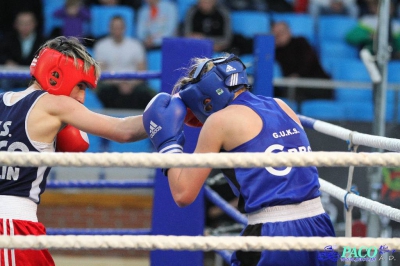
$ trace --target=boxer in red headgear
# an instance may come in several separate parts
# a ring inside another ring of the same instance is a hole
[[[75,85],[81,82],[94,89],[97,85],[97,81],[98,79],[95,74],[95,66],[93,65],[85,67],[83,60],[70,57],[68,57],[60,52],[49,48],[44,48],[37,54],[31,64],[30,69],[31,74],[41,86],[45,90],[52,94],[69,96]],[[56,151],[63,152],[81,152],[86,151],[89,147],[89,140],[87,134],[70,125],[68,125],[61,130],[57,136],[56,147]]]
[[[142,115],[123,118],[112,117],[92,112],[83,105],[85,98],[85,89],[89,87],[94,89],[100,76],[100,68],[98,64],[87,52],[85,47],[75,38],[58,37],[46,42],[39,50],[31,65],[31,70],[32,79],[29,86],[26,90],[17,92],[8,92],[0,94],[0,132],[0,151],[17,152],[53,152],[57,150],[62,151],[82,151],[86,149],[88,144],[84,132],[119,142],[131,142],[143,139],[147,137],[142,121]],[[36,167],[5,166],[0,168],[0,199],[2,206],[0,210],[0,235],[40,235],[45,234],[45,227],[38,221],[36,213],[40,198],[46,186],[46,180],[51,168],[46,166]],[[0,265],[54,265],[53,259],[47,250],[26,250],[0,249]]]

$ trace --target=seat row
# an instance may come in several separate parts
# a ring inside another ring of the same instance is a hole
[[[231,11],[232,27],[233,31],[246,37],[252,37],[256,34],[266,34],[270,33],[271,23],[275,21],[286,21],[289,25],[293,34],[303,36],[321,52],[328,51],[333,51],[337,54],[343,53],[343,56],[357,56],[357,52],[355,48],[344,44],[344,36],[349,30],[357,24],[357,19],[343,15],[327,15],[314,19],[311,15],[303,13],[269,13],[258,11]],[[135,12],[132,8],[125,6],[107,6],[95,5],[90,7],[91,13],[91,20],[86,26],[90,36],[97,38],[106,35],[108,32],[110,19],[115,15],[121,15],[126,21],[127,28],[126,34],[133,37],[135,36]],[[54,28],[62,25],[62,20],[53,17],[53,13],[58,9],[62,7],[65,1],[60,1],[44,0],[44,12],[45,18],[44,29],[44,33],[48,36]],[[178,13],[184,13],[192,5],[197,1],[177,1]],[[184,14],[180,14],[181,19]]]

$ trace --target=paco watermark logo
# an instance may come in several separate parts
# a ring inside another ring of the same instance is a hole
[[[386,245],[381,245],[380,247],[372,246],[362,246],[358,248],[354,247],[344,246],[342,250],[340,250],[335,246],[325,246],[324,251],[318,252],[318,259],[322,261],[328,261],[326,260],[335,261],[339,261],[339,260],[344,262],[349,261],[357,262],[362,261],[382,261],[387,260],[394,261],[396,260],[394,256],[395,250],[390,248]],[[388,256],[384,256],[385,253]]]

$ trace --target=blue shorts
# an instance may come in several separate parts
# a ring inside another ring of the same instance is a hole
[[[329,216],[325,213],[313,217],[283,222],[272,222],[261,224],[248,225],[241,233],[242,236],[294,236],[305,237],[309,236],[330,237],[335,237],[334,229]],[[274,251],[264,250],[266,251],[258,252],[238,251],[234,252],[231,258],[231,265],[234,266],[291,266],[336,266],[338,261],[326,260],[322,260],[318,257],[319,251]]]

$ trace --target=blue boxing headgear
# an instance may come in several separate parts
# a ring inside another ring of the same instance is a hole
[[[200,122],[204,123],[208,116],[226,107],[233,99],[236,91],[243,87],[242,85],[248,86],[247,74],[245,70],[246,68],[242,61],[236,56],[232,54],[229,57],[217,58],[205,61],[198,65],[193,75],[193,79],[189,83],[182,86],[179,90],[179,95],[187,107],[190,108],[193,113]],[[214,64],[213,68],[203,75],[204,70],[210,61]]]

